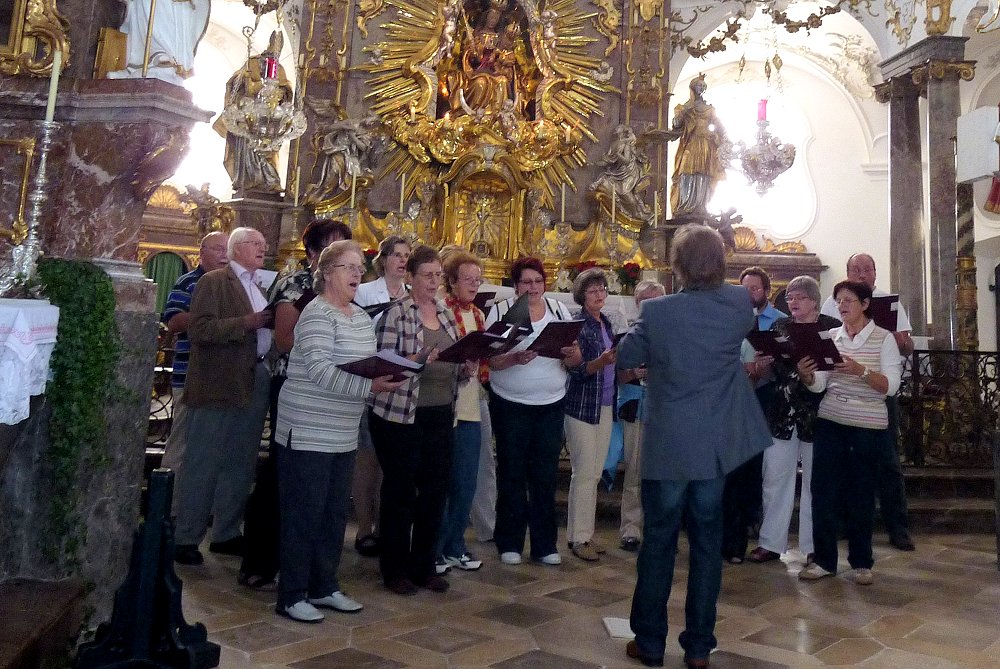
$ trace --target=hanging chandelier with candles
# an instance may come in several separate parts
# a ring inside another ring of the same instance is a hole
[[[281,28],[282,14],[280,6],[275,7],[278,25],[271,35],[267,49],[256,57],[252,57],[252,39],[263,14],[270,9],[270,5],[262,4],[255,9],[256,19],[253,27],[245,26],[242,31],[247,40],[247,61],[240,81],[230,97],[221,115],[223,122],[230,133],[245,138],[256,151],[267,152],[276,151],[285,143],[301,136],[307,128],[307,118],[302,108],[298,84],[291,95],[278,61],[283,44]]]
[[[762,98],[758,104],[758,113],[756,143],[748,147],[742,140],[736,143],[734,153],[740,163],[742,172],[750,184],[755,184],[755,190],[760,195],[766,194],[773,184],[774,179],[789,169],[794,162],[796,150],[793,145],[784,143],[770,133],[768,129],[769,123],[766,112],[767,100]]]

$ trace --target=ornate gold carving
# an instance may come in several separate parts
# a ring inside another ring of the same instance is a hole
[[[805,245],[800,241],[792,241],[776,243],[766,237],[763,237],[764,244],[761,250],[764,253],[775,253],[798,254],[807,252]]]
[[[930,60],[925,63],[911,69],[911,78],[914,84],[922,89],[925,88],[929,79],[940,80],[960,79],[966,81],[974,80],[976,61],[969,61],[965,60],[959,61]]]
[[[147,204],[148,207],[154,207],[166,209],[178,210],[187,212],[189,208],[184,205],[181,200],[181,192],[175,187],[168,184],[162,184],[152,194]]]
[[[926,0],[926,8],[925,29],[927,35],[946,35],[955,19],[951,15],[951,0]],[[932,19],[936,11],[937,17]]]
[[[609,43],[603,54],[606,58],[618,47],[620,40],[619,32],[622,20],[622,14],[616,4],[615,0],[591,0],[591,2],[599,8],[599,12],[592,18],[593,28],[608,39]]]
[[[140,265],[144,265],[147,260],[152,256],[164,252],[168,252],[180,256],[185,263],[188,270],[192,269],[198,265],[200,257],[199,247],[186,245],[177,245],[162,243],[152,243],[144,241],[140,241],[138,245],[136,260]]]
[[[756,235],[753,229],[745,226],[736,226],[733,228],[735,237],[736,252],[757,252],[761,250]]]
[[[891,11],[891,15],[885,22],[885,27],[891,29],[899,45],[904,45],[908,43],[910,39],[913,27],[916,21],[916,16],[911,12],[904,17],[903,13],[901,9],[896,9]]]
[[[95,56],[93,79],[107,79],[107,73],[125,69],[127,65],[127,35],[119,30],[109,27],[100,28],[96,57]]]
[[[23,158],[23,166],[21,170],[21,180],[18,188],[17,207],[10,229],[0,227],[0,237],[5,237],[15,246],[21,244],[27,236],[28,227],[24,217],[27,189],[29,184],[31,167],[35,144],[35,139],[30,137],[15,139],[0,139],[0,147],[7,146],[12,147],[15,154]],[[14,167],[14,161],[8,158],[3,161],[4,165]]]
[[[0,42],[0,74],[40,76],[47,76],[51,73],[55,50],[61,51],[63,70],[69,63],[68,23],[61,15],[56,6],[56,0],[14,0],[10,41],[4,44]],[[43,54],[37,61],[35,55],[39,52]]]
[[[658,14],[663,5],[663,0],[638,0],[639,14],[644,21],[649,22]]]
[[[366,25],[369,20],[383,12],[384,8],[384,0],[357,0],[357,15],[356,22],[361,36],[367,38],[368,34]]]
[[[189,132],[184,128],[177,126],[168,129],[168,136],[163,143],[145,155],[136,167],[131,183],[137,199],[147,201],[164,180],[173,174],[188,148],[189,142]]]

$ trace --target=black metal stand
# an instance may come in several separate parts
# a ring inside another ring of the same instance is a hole
[[[174,573],[173,562],[175,547],[170,513],[174,473],[168,469],[155,469],[150,476],[147,515],[137,532],[133,546],[129,573],[117,592],[111,621],[98,627],[95,640],[80,647],[75,666],[79,669],[103,667],[128,668],[149,667],[180,669],[206,669],[218,666],[220,655],[219,645],[207,641],[207,631],[201,623],[190,625],[185,622],[181,607],[182,583]]]

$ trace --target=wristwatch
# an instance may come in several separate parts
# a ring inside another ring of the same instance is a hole
[[[870,369],[866,367],[860,376],[860,379],[866,382],[867,382],[872,373]]]

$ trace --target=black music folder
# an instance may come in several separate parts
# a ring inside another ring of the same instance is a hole
[[[367,378],[372,379],[384,376],[392,376],[392,381],[400,381],[412,376],[423,370],[424,364],[412,361],[389,350],[382,350],[376,354],[360,360],[339,364],[338,367],[350,373]]]

